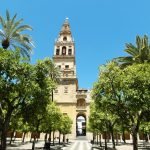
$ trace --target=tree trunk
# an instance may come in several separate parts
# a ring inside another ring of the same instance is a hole
[[[65,143],[65,134],[63,134],[63,143]]]
[[[49,134],[49,138],[50,148],[51,146],[51,130]]]
[[[0,150],[6,150],[6,136],[7,132],[5,128],[2,129],[1,138],[1,145]]]
[[[102,147],[101,138],[101,134],[99,134],[99,135],[100,147]]]
[[[49,142],[51,142],[51,130],[49,133]]]
[[[93,133],[93,145],[95,142],[95,133]]]
[[[125,131],[123,127],[122,135],[122,139],[124,142],[125,144],[126,142],[125,135]]]
[[[132,132],[133,144],[133,150],[138,150],[138,145],[137,132],[138,131],[134,130]]]
[[[13,109],[11,108],[9,108],[4,122],[2,126],[2,130],[1,139],[1,145],[0,149],[2,150],[6,150],[6,140],[7,142],[6,138],[7,132],[9,125],[11,116]]]
[[[98,132],[97,134],[97,146],[98,144]]]
[[[36,149],[35,148],[35,145],[36,137],[35,135],[34,138],[32,145],[32,150]]]
[[[115,150],[115,145],[114,134],[112,126],[110,129],[112,140],[113,147]]]
[[[47,141],[47,132],[45,135],[45,144]]]
[[[105,150],[107,150],[107,135],[106,130],[104,134],[105,134]]]
[[[23,136],[22,143],[24,143],[26,132],[24,132]]]
[[[145,134],[144,135],[145,142],[148,142],[148,134],[147,133]]]
[[[59,146],[60,144],[61,133],[59,131]]]
[[[12,139],[13,139],[15,130],[13,130],[11,134],[10,144],[9,142],[10,146],[11,145]]]
[[[54,141],[55,139],[55,131],[53,131],[53,145],[55,145]]]
[[[116,145],[118,145],[118,133],[116,133]]]

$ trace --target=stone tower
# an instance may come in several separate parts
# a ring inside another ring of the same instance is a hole
[[[76,74],[76,70],[75,49],[75,44],[72,35],[68,18],[66,18],[59,33],[58,37],[55,42],[53,60],[57,67],[59,67],[61,74],[61,82],[58,86],[54,93],[54,100],[60,108],[63,113],[63,114],[67,114],[72,120],[73,122],[72,129],[72,133],[70,134],[68,138],[72,139],[76,137],[77,135],[77,117],[82,116],[84,117],[87,122],[89,111],[89,105],[90,93],[88,90],[84,89],[78,89],[78,80]],[[81,129],[86,136],[86,123],[84,122],[80,122]],[[78,119],[81,120],[83,119]]]
[[[55,42],[54,50],[54,54],[53,59],[55,64],[59,67],[61,74],[61,79],[62,83],[61,84],[55,92],[55,98],[58,103],[61,102],[72,103],[76,101],[76,91],[78,87],[78,81],[76,75],[76,71],[75,52],[75,45],[72,36],[68,20],[67,18],[62,26],[61,30],[57,39]],[[61,95],[59,94],[63,95],[63,99],[61,99],[57,96]],[[57,95],[57,91],[59,91],[58,93]]]

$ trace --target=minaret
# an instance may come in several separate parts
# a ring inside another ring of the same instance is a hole
[[[61,74],[61,78],[65,79],[66,78],[70,79],[72,78],[76,78],[76,72],[75,55],[75,44],[72,35],[68,18],[66,18],[63,24],[60,32],[58,37],[55,42],[54,50],[54,54],[53,59],[56,65],[60,68]]]
[[[56,39],[54,47],[54,53],[53,58],[54,62],[59,69],[60,69],[61,75],[61,81],[57,88],[57,90],[55,90],[54,96],[54,100],[58,103],[75,103],[76,101],[76,92],[78,88],[78,80],[76,75],[76,71],[75,52],[75,44],[72,35],[68,18],[66,18],[62,26],[57,39]]]
[[[89,108],[89,94],[88,90],[84,89],[78,89],[78,79],[76,75],[76,69],[75,48],[75,44],[72,35],[68,18],[66,18],[62,26],[57,39],[56,40],[54,46],[54,51],[53,60],[56,66],[60,69],[61,75],[61,79],[59,84],[54,92],[54,100],[59,107],[61,111],[64,115],[68,115],[72,120],[73,122],[72,126],[71,133],[69,136],[69,139],[75,139],[76,136],[78,132],[78,117],[82,116],[87,120],[88,120]],[[82,129],[85,136],[86,134],[86,126],[85,128],[86,123],[84,121],[84,126]]]

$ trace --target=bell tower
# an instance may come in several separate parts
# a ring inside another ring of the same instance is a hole
[[[53,59],[55,63],[59,68],[61,72],[61,78],[63,79],[67,78],[66,79],[76,78],[76,70],[75,53],[75,44],[72,35],[68,18],[66,18],[63,24],[60,32],[57,39],[56,39],[54,47],[54,54]]]
[[[60,70],[60,74],[61,82],[58,86],[56,91],[55,89],[54,97],[54,100],[58,103],[75,103],[76,101],[76,92],[78,88],[78,80],[76,74],[76,70],[75,51],[75,44],[72,35],[68,18],[66,18],[62,26],[57,39],[56,40],[54,46],[54,51],[53,60],[56,65]]]
[[[69,22],[68,18],[66,18],[62,26],[54,45],[54,49],[53,60],[55,64],[60,70],[60,76],[61,80],[57,88],[54,92],[54,100],[59,107],[62,113],[65,115],[67,114],[72,120],[73,122],[71,132],[72,133],[68,135],[69,139],[75,139],[79,134],[79,132],[82,132],[82,135],[87,135],[86,132],[86,121],[88,120],[89,108],[89,98],[90,98],[89,94],[90,94],[88,90],[84,89],[78,89],[78,79],[76,73],[76,69],[75,48],[75,44],[73,39]],[[85,119],[84,120],[83,122],[81,122],[81,117]],[[82,128],[80,127],[81,125],[82,124]]]

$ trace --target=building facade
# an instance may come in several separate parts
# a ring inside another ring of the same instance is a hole
[[[77,136],[83,135],[88,137],[90,133],[89,134],[86,130],[88,119],[89,113],[90,95],[90,91],[86,89],[80,89],[78,83],[78,79],[76,74],[76,70],[75,43],[73,38],[72,35],[69,22],[67,18],[66,18],[59,33],[57,40],[55,41],[54,50],[53,60],[57,67],[59,67],[61,74],[61,81],[57,88],[54,92],[54,99],[57,104],[60,108],[63,114],[66,114],[72,119],[73,123],[71,133],[68,138],[73,139]]]

